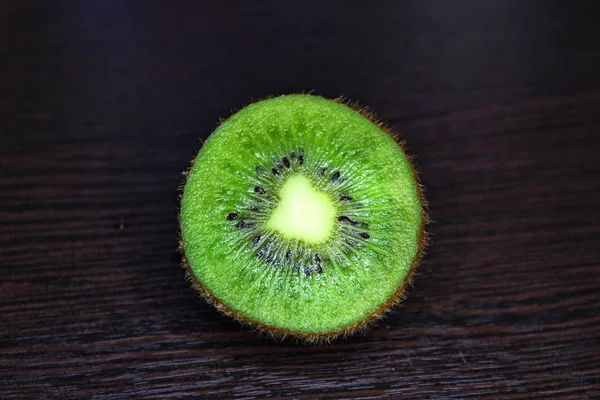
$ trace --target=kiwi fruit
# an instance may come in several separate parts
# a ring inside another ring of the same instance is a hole
[[[390,131],[368,113],[342,101],[304,94],[297,94],[267,99],[250,104],[220,124],[205,142],[186,173],[181,195],[180,222],[180,248],[189,278],[205,299],[223,313],[278,338],[290,336],[309,342],[320,342],[351,334],[379,318],[399,301],[418,263],[424,246],[426,217],[422,189],[410,159]]]

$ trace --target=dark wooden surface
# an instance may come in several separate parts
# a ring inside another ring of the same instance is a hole
[[[98,1],[38,2],[3,1],[0,12],[0,398],[171,398],[197,396],[328,398],[556,398],[591,399],[600,397],[600,25],[595,3],[501,1],[386,3],[319,2],[239,4]],[[331,97],[343,95],[370,106],[404,137],[417,160],[430,203],[432,242],[406,302],[368,333],[320,347],[272,342],[221,316],[198,297],[184,280],[177,248],[177,191],[183,171],[217,121],[255,97],[309,90]]]

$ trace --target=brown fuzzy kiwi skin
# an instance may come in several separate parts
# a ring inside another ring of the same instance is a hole
[[[429,236],[425,230],[425,226],[430,222],[426,210],[428,205],[424,196],[424,188],[421,182],[419,175],[414,166],[414,158],[407,154],[404,142],[400,140],[396,134],[370,110],[342,97],[331,100],[324,98],[329,101],[344,105],[353,109],[369,120],[393,138],[409,161],[417,187],[418,195],[421,206],[421,213],[422,221],[419,234],[417,252],[411,264],[410,269],[403,282],[392,296],[375,311],[362,320],[356,323],[337,330],[326,332],[301,332],[284,329],[272,326],[247,318],[230,308],[212,294],[194,275],[191,268],[183,245],[181,221],[181,202],[189,173],[195,162],[197,155],[191,160],[189,168],[183,173],[183,181],[179,188],[179,200],[180,206],[178,214],[179,228],[179,249],[182,259],[182,266],[186,269],[185,277],[192,283],[192,287],[210,304],[223,314],[240,322],[277,341],[283,341],[290,338],[305,344],[320,344],[329,343],[335,339],[348,337],[358,332],[364,332],[368,327],[384,317],[389,310],[404,300],[407,287],[412,284],[415,271],[423,256],[425,249],[429,243]],[[249,104],[259,101],[277,97],[298,95],[290,94],[281,96],[271,96],[258,100],[252,100]],[[300,94],[314,94],[309,92]]]

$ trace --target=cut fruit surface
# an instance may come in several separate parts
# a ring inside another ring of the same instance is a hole
[[[412,165],[402,149],[386,131],[360,113],[340,103],[310,95],[290,95],[257,102],[246,107],[221,124],[205,143],[189,171],[183,190],[180,213],[181,245],[187,267],[195,283],[208,300],[228,315],[272,333],[314,340],[328,339],[343,333],[349,333],[378,317],[397,301],[417,262],[423,245],[425,216],[422,197]]]

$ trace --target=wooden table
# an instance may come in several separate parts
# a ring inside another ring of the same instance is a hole
[[[183,397],[402,398],[600,398],[600,29],[596,2],[463,1],[456,3],[421,1],[409,4],[350,2],[248,3],[79,1],[61,2],[2,2],[0,9],[0,399],[70,398],[159,399]],[[420,170],[430,203],[432,243],[405,302],[368,333],[320,347],[272,342],[218,314],[192,291],[184,278],[177,249],[178,188],[183,170],[220,119],[252,100],[270,95],[313,90],[330,98],[342,95],[370,106],[406,140]]]

